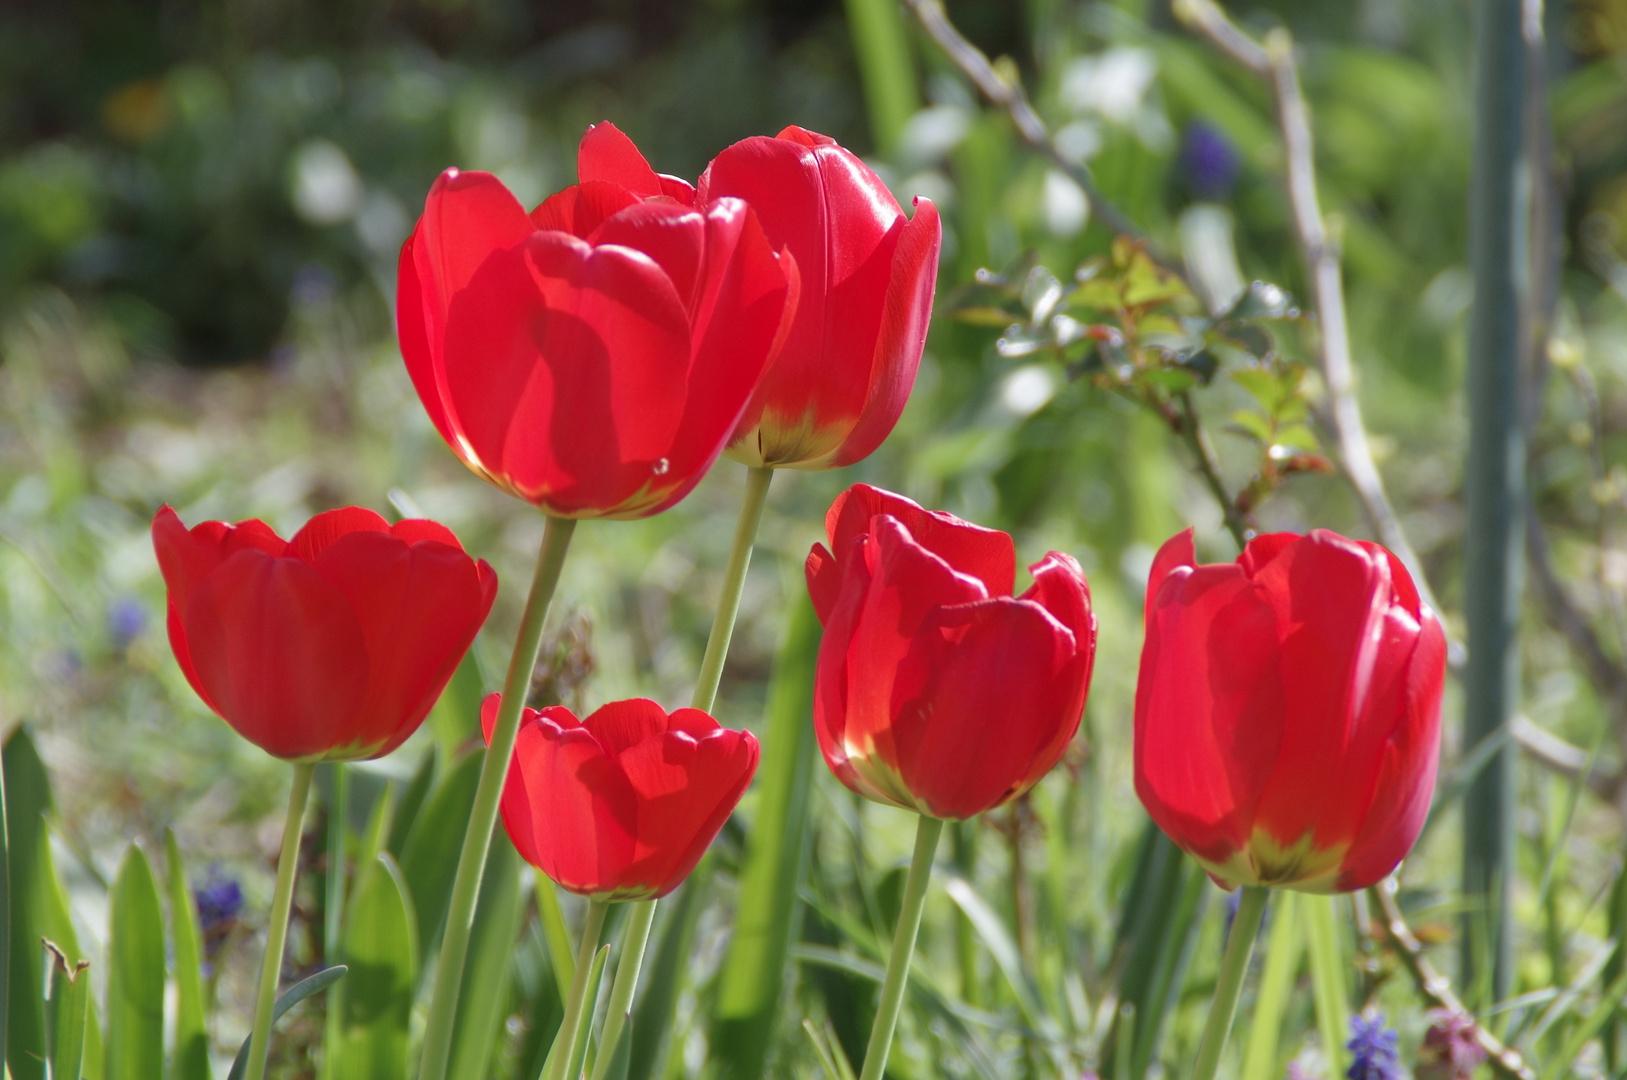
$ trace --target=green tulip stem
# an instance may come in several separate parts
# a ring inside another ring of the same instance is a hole
[[[899,1015],[921,920],[935,852],[945,824],[943,820],[923,815],[919,819],[916,842],[902,900],[900,912],[876,1014],[861,1073],[860,1080],[882,1080]]]
[[[477,899],[498,814],[499,800],[516,740],[519,720],[538,656],[545,617],[554,594],[576,522],[571,519],[548,517],[528,598],[502,690],[501,702],[480,773],[471,813],[457,864],[425,1030],[420,1080],[446,1080],[454,1023]]]
[[[1192,1074],[1192,1080],[1213,1080],[1233,1023],[1244,978],[1250,962],[1267,903],[1268,889],[1263,886],[1244,886],[1234,919],[1216,984],[1215,992]]]
[[[591,1006],[584,1009],[584,999],[600,936],[609,906],[608,900],[591,899],[586,914],[563,1020],[555,1037],[556,1044],[550,1056],[553,1064],[545,1080],[564,1080],[572,1050],[576,1045],[585,1014],[591,1014]]]
[[[656,900],[634,902],[627,917],[621,956],[612,988],[592,1080],[605,1080],[615,1055],[617,1040],[622,1037],[638,980],[656,906]]]
[[[745,580],[774,469],[768,466],[748,467],[746,490],[737,521],[723,585],[690,706],[710,713],[714,705],[739,606]]]
[[[267,1068],[273,1008],[280,976],[298,861],[298,853],[308,795],[316,763],[296,761],[279,857],[267,942],[256,999],[246,1080],[264,1080]]]
[[[774,469],[765,467],[748,467],[746,489],[734,533],[723,585],[690,706],[710,713],[714,707],[750,561]],[[622,1031],[639,976],[657,901],[653,899],[634,904],[618,965],[592,1080],[604,1080]]]

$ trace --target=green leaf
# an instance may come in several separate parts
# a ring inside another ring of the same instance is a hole
[[[391,857],[382,853],[364,870],[347,913],[343,952],[350,972],[343,1001],[342,1026],[332,1075],[349,1080],[399,1080],[407,1074],[408,1031],[420,953],[416,925],[404,878]]]
[[[44,944],[51,968],[47,988],[47,1014],[50,1030],[48,1042],[51,1049],[51,1074],[54,1080],[81,1080],[85,1058],[87,1025],[91,994],[91,983],[88,960],[72,962],[47,938]]]
[[[46,1054],[42,1000],[38,992],[43,978],[40,944],[43,935],[37,913],[39,851],[47,841],[42,817],[53,805],[48,777],[27,726],[19,726],[7,739],[2,752],[8,834],[7,848],[9,896],[9,987],[33,988],[33,992],[10,994],[7,1002],[5,1051],[13,1080],[44,1080],[43,1060]]]
[[[11,879],[9,863],[9,833],[5,792],[4,769],[0,767],[0,971],[6,976],[0,979],[0,1073],[4,1073],[7,1030],[9,1026],[10,949],[11,945]]]
[[[574,1078],[582,1076],[593,1026],[593,1009],[599,998],[599,992],[611,946],[607,943],[599,948],[592,960],[584,994],[583,1016],[574,1046],[570,1048],[570,1055],[566,1060],[565,1078]]]
[[[71,965],[88,958],[81,947],[70,914],[67,895],[55,866],[49,828],[43,831],[43,842],[38,845],[38,863],[34,879],[36,886],[34,901],[40,934],[57,945]],[[105,1057],[96,999],[92,996],[88,1005],[82,1068],[86,1080],[101,1080]]]
[[[207,1080],[211,1078],[202,976],[203,949],[201,943],[202,934],[194,901],[186,880],[183,864],[174,832],[166,829],[164,838],[168,887],[174,948],[177,1008],[174,1026],[172,1077],[176,1080]]]
[[[709,891],[716,857],[708,854],[678,891],[676,901],[664,906],[669,907],[643,992],[634,1011],[633,1037],[627,1080],[652,1080],[673,1018],[692,947],[696,928]]]
[[[575,958],[559,899],[557,885],[540,870],[534,872],[535,892],[539,913],[539,919],[560,1001],[566,1001],[574,974]]]
[[[804,590],[798,589],[768,692],[763,756],[758,775],[757,811],[746,846],[733,934],[721,971],[710,1046],[722,1076],[761,1078],[774,1034],[787,957],[796,934],[796,900],[806,864],[809,834],[809,802],[817,756],[811,715],[814,677],[821,627]]]
[[[1264,970],[1256,998],[1240,1080],[1276,1080],[1281,1074],[1278,1058],[1278,1041],[1284,1016],[1293,992],[1303,950],[1303,924],[1297,908],[1300,896],[1289,890],[1278,890],[1273,899],[1272,924],[1267,943]]]
[[[274,1002],[272,1020],[273,1028],[283,1015],[300,1002],[334,984],[348,972],[346,965],[336,965],[324,969],[306,978],[282,993]],[[246,1070],[250,1039],[246,1037],[239,1049],[226,1080],[242,1080]]]
[[[437,749],[432,747],[425,753],[417,770],[396,805],[390,827],[386,848],[397,861],[402,859],[406,843],[420,812],[434,787],[439,759]]]
[[[1244,409],[1233,412],[1230,418],[1231,427],[1263,444],[1269,444],[1272,439],[1271,423],[1267,417],[1257,411]]]
[[[163,1074],[163,1008],[166,960],[163,922],[157,884],[144,851],[132,844],[121,864],[110,895],[110,928],[108,950],[107,1030],[104,1080],[150,1080]]]
[[[416,916],[417,941],[427,952],[433,949],[444,922],[453,884],[453,874],[464,839],[484,754],[471,750],[455,760],[419,815],[404,846],[400,867]]]
[[[524,909],[520,884],[521,859],[501,827],[494,834],[476,908],[472,935],[458,1002],[449,1076],[454,1080],[483,1080],[492,1075],[492,1060],[507,1015],[513,975],[512,963]]]
[[[1282,383],[1274,372],[1263,368],[1240,368],[1231,371],[1231,378],[1241,387],[1259,402],[1268,415],[1274,415],[1283,397]]]
[[[1306,894],[1299,899],[1309,951],[1317,1020],[1330,1075],[1343,1075],[1345,1070],[1345,1033],[1348,1029],[1348,997],[1343,952],[1333,905],[1335,897]]]
[[[998,915],[982,899],[968,881],[958,876],[949,876],[944,879],[945,891],[966,916],[990,953],[1011,989],[1026,1023],[1038,1030],[1046,1019],[1024,969],[1017,946]]]
[[[1118,310],[1123,302],[1119,282],[1110,278],[1093,278],[1082,283],[1069,294],[1067,301],[1070,307],[1081,308],[1097,312],[1113,312]]]
[[[451,762],[481,740],[479,720],[481,702],[484,696],[485,684],[476,655],[476,649],[470,648],[429,715],[429,726],[436,739],[441,758]]]

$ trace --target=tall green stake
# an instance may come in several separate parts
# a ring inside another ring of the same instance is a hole
[[[1476,0],[1474,7],[1475,117],[1470,233],[1474,288],[1468,375],[1470,438],[1466,470],[1466,612],[1469,656],[1465,675],[1466,745],[1471,747],[1506,730],[1518,698],[1518,620],[1522,581],[1525,444],[1520,405],[1520,359],[1526,341],[1521,313],[1529,310],[1532,184],[1534,171],[1523,118],[1529,73],[1526,33],[1541,35],[1540,20],[1525,21],[1522,0]],[[1507,996],[1512,968],[1508,899],[1513,868],[1514,747],[1509,743],[1486,766],[1465,795],[1463,892],[1469,907],[1463,939],[1464,986],[1488,985],[1495,1000]]]

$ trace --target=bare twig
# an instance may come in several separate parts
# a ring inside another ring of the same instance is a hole
[[[1448,979],[1436,971],[1425,955],[1423,947],[1409,927],[1396,901],[1397,881],[1392,877],[1372,887],[1369,894],[1381,912],[1387,938],[1411,976],[1420,994],[1436,1007],[1470,1019],[1474,1024],[1474,1038],[1488,1056],[1488,1063],[1495,1072],[1508,1080],[1537,1080],[1537,1074],[1518,1051],[1505,1045],[1476,1021],[1455,994]]]
[[[1404,563],[1428,605],[1440,611],[1417,555],[1407,539],[1375,465],[1356,394],[1338,246],[1329,236],[1319,205],[1311,127],[1288,32],[1274,29],[1260,45],[1234,24],[1212,0],[1179,0],[1174,7],[1178,17],[1219,51],[1269,81],[1273,90],[1285,155],[1287,192],[1319,323],[1319,362],[1328,393],[1329,418],[1345,472],[1378,539]]]
[[[1621,774],[1601,772],[1597,768],[1593,755],[1546,730],[1524,716],[1516,715],[1511,722],[1511,736],[1527,758],[1563,779],[1574,781],[1580,778],[1588,789],[1605,801],[1615,805],[1621,786]]]
[[[1234,500],[1228,493],[1219,471],[1217,457],[1197,414],[1189,393],[1183,392],[1178,395],[1181,411],[1179,432],[1187,442],[1196,460],[1198,469],[1222,511],[1225,523],[1240,551],[1246,546],[1249,534],[1247,525]]]
[[[1002,76],[993,66],[985,54],[963,36],[948,19],[940,0],[904,0],[926,31],[985,97],[1009,115],[1022,139],[1032,148],[1040,153],[1084,191],[1097,218],[1112,231],[1149,243],[1148,252],[1159,264],[1171,269],[1178,269],[1178,265],[1156,251],[1142,230],[1100,192],[1088,168],[1065,154],[1058,148],[1045,124],[1032,107],[1020,82]]]

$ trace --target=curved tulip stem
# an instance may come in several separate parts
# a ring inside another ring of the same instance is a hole
[[[634,903],[627,917],[621,956],[612,988],[592,1080],[605,1080],[614,1057],[617,1041],[622,1035],[638,980],[657,902],[652,899]]]
[[[590,972],[593,966],[601,932],[609,906],[609,901],[591,899],[589,904],[577,953],[575,967],[562,1023],[555,1037],[556,1044],[551,1055],[553,1066],[542,1080],[563,1080],[568,1068],[567,1060],[578,1039],[584,1013],[584,999]]]
[[[738,517],[723,586],[690,706],[710,713],[714,705],[739,606],[744,584],[769,487],[775,469],[769,466],[749,467],[745,495]]]
[[[281,970],[298,860],[298,851],[307,799],[316,763],[296,762],[279,857],[267,942],[256,999],[246,1076],[246,1080],[264,1080],[267,1067],[273,1008]]]
[[[901,908],[876,1014],[861,1073],[860,1080],[882,1080],[900,1010],[920,924],[935,851],[945,824],[943,820],[922,815],[919,820],[915,849],[906,882]]]
[[[1220,1057],[1230,1033],[1244,977],[1248,967],[1267,903],[1268,889],[1263,886],[1247,886],[1242,889],[1239,907],[1233,922],[1216,985],[1215,993],[1192,1075],[1193,1080],[1212,1080],[1216,1073]]]
[[[530,590],[503,687],[501,701],[482,766],[454,880],[425,1031],[420,1080],[444,1080],[449,1062],[453,1027],[478,894],[497,817],[499,800],[517,735],[518,724],[537,659],[545,616],[554,594],[576,521],[548,516]]]

